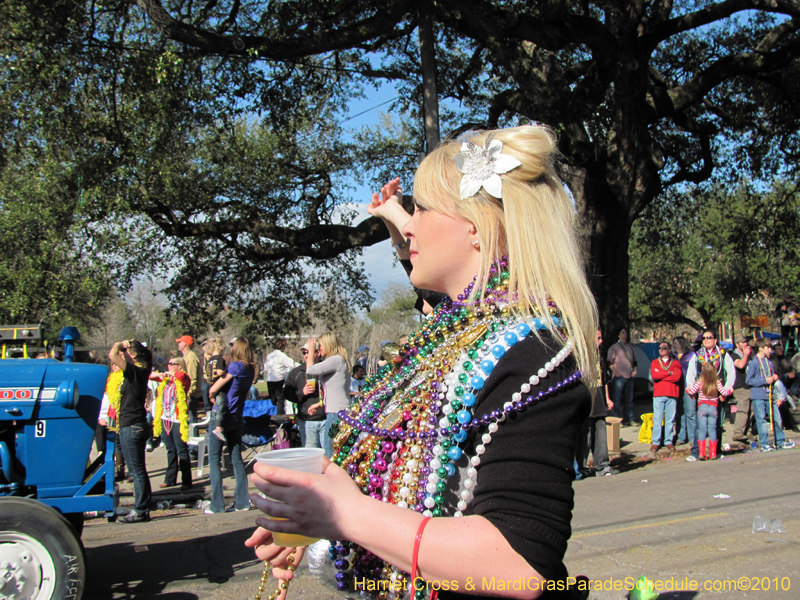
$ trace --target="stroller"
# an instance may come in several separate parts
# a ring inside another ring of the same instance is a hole
[[[244,430],[242,438],[243,452],[243,459],[247,468],[254,461],[257,454],[266,451],[301,446],[300,441],[299,430],[293,417],[288,415],[271,415],[259,405],[266,403],[274,407],[271,402],[262,400],[257,402],[246,402],[244,414]]]

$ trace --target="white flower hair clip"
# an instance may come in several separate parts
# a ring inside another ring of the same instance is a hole
[[[501,153],[503,145],[501,141],[494,139],[494,134],[489,134],[482,148],[472,142],[464,142],[461,146],[461,152],[454,157],[454,162],[459,170],[463,175],[460,185],[460,199],[466,199],[478,193],[482,187],[491,195],[498,199],[502,199],[502,180],[499,176],[521,165],[521,161],[510,155]]]

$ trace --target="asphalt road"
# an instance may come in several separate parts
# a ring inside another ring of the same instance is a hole
[[[594,583],[610,589],[594,589],[589,597],[598,600],[627,599],[630,582],[643,575],[663,586],[672,586],[681,591],[660,593],[658,600],[785,599],[800,599],[800,449],[762,454],[733,454],[714,462],[685,463],[683,457],[651,459],[635,442],[626,444],[629,451],[640,451],[624,455],[625,471],[613,477],[592,478],[575,483],[576,497],[572,537],[565,560],[571,574],[586,574]],[[87,521],[83,536],[89,567],[86,599],[156,598],[166,600],[212,600],[253,598],[263,569],[243,543],[254,527],[254,512],[205,515],[202,510],[178,508],[154,512],[150,523],[127,525],[96,519]],[[332,599],[337,596],[320,585],[302,563],[288,598]],[[781,520],[785,533],[752,532],[755,516]],[[160,482],[155,469],[154,484]],[[208,492],[198,485],[199,494]],[[769,586],[769,591],[753,590]]]

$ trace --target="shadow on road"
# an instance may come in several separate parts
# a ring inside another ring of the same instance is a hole
[[[84,600],[95,600],[115,598],[158,598],[162,600],[197,600],[204,597],[203,591],[209,591],[228,581],[240,570],[257,563],[252,550],[244,546],[243,542],[252,532],[252,525],[244,528],[216,535],[200,536],[186,540],[168,539],[162,542],[139,546],[131,542],[107,544],[86,550],[88,568],[87,585]],[[175,592],[175,587],[193,591]],[[168,584],[171,589],[166,591]]]

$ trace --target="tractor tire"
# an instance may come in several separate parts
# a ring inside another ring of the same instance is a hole
[[[6,497],[0,499],[0,597],[16,600],[81,600],[85,585],[86,571],[84,549],[72,526],[58,511],[40,502],[25,498]]]
[[[82,535],[84,524],[85,518],[83,513],[67,513],[63,515],[64,517],[74,529],[77,536],[79,539]]]

